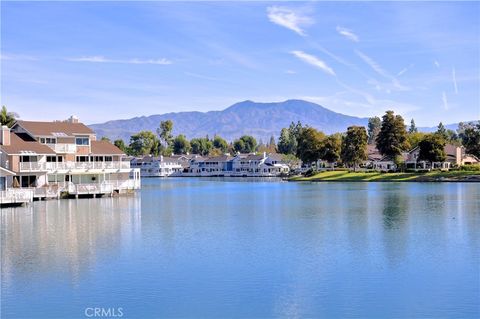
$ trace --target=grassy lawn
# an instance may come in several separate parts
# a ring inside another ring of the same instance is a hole
[[[380,182],[389,181],[440,181],[446,179],[454,181],[459,180],[468,180],[472,178],[472,175],[478,181],[480,181],[480,171],[449,171],[447,172],[435,171],[424,173],[391,173],[369,172],[359,172],[337,171],[324,171],[326,172],[321,172],[309,177],[294,177],[289,180],[294,181],[356,181],[371,182],[376,181]]]

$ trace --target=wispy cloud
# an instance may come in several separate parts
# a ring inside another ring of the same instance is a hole
[[[434,65],[438,68],[440,68],[440,65],[438,61],[436,60],[434,60],[433,64],[434,62]]]
[[[268,17],[271,22],[284,27],[293,31],[302,36],[306,36],[304,29],[304,27],[308,27],[314,23],[314,21],[312,18],[305,15],[300,11],[285,7],[272,6],[267,8],[267,13]]]
[[[455,94],[458,94],[458,89],[456,75],[456,71],[454,66],[452,69],[452,77],[453,81],[454,89]]]
[[[338,26],[337,27],[336,29],[339,34],[350,40],[354,42],[359,42],[359,38],[352,30]]]
[[[392,81],[392,88],[399,91],[405,91],[410,90],[410,88],[401,84],[399,80],[393,76],[383,68],[380,64],[370,57],[364,53],[358,50],[355,50],[355,53],[378,74]],[[389,93],[388,90],[387,93]]]
[[[188,72],[184,72],[185,75],[201,79],[212,81],[224,81],[222,80],[217,78],[204,75],[196,73]]]
[[[404,68],[399,72],[397,73],[397,77],[399,77],[403,75],[405,73],[414,66],[412,65],[414,64],[410,64],[409,66]]]
[[[442,98],[444,109],[447,110],[449,109],[449,106],[446,93],[443,90],[442,94]]]
[[[286,70],[284,73],[292,75],[295,74],[297,74],[297,72],[293,70]]]
[[[155,59],[140,59],[136,58],[124,60],[120,59],[112,59],[106,58],[102,56],[82,56],[84,57],[72,58],[66,58],[67,61],[75,62],[79,62],[102,63],[108,63],[131,64],[146,64],[167,65],[172,64],[172,61],[165,58]]]
[[[316,67],[329,74],[334,76],[336,75],[333,69],[329,67],[326,63],[315,56],[306,53],[302,51],[292,51],[291,53],[299,59],[307,63]]]
[[[388,78],[391,76],[379,65],[381,64],[378,63],[370,57],[358,50],[355,50],[355,53],[367,64],[376,72],[381,75]]]

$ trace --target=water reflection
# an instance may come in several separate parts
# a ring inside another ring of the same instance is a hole
[[[50,201],[36,202],[26,207],[1,209],[2,275],[2,285],[7,287],[16,276],[28,281],[49,274],[62,273],[70,278],[73,286],[78,282],[83,273],[90,271],[99,258],[106,258],[132,246],[141,234],[141,222],[140,197],[128,197]]]
[[[82,309],[86,305],[123,306],[129,317],[224,317],[234,314],[240,317],[473,317],[478,314],[478,270],[480,262],[480,193],[478,184],[352,183],[304,183],[227,181],[181,178],[177,179],[150,179],[142,182],[143,189],[134,197],[39,202],[25,208],[1,210],[2,280],[2,313],[7,317],[84,317]]]

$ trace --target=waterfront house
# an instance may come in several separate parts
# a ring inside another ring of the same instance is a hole
[[[33,189],[35,198],[59,197],[63,194],[68,195],[111,195],[115,193],[121,193],[140,188],[140,170],[130,168],[130,162],[124,160],[125,154],[114,145],[106,141],[97,141],[94,132],[72,116],[69,120],[50,122],[23,121],[19,120],[10,129],[2,126],[0,149],[1,153],[0,162],[2,167],[14,173],[7,181],[7,188]]]
[[[288,174],[290,167],[281,161],[281,155],[277,154],[269,154],[263,153],[262,155],[254,154],[238,154],[233,157],[229,155],[224,155],[212,157],[193,157],[190,161],[190,167],[184,171],[183,176],[214,176],[237,177],[275,177]]]
[[[446,159],[442,162],[431,162],[420,160],[419,159],[420,148],[418,146],[407,152],[403,152],[401,155],[406,169],[415,171],[422,170],[428,170],[435,169],[448,170],[452,167],[458,167],[463,165],[480,163],[480,162],[475,156],[465,153],[465,148],[462,146],[458,146],[451,144],[446,144],[444,149],[446,154]],[[378,151],[375,146],[370,145],[367,147],[368,155],[368,160],[363,164],[368,168],[384,172],[397,170],[397,166],[393,158],[388,156],[382,156]]]
[[[405,162],[407,169],[420,170],[440,169],[444,170],[448,170],[452,167],[458,167],[463,165],[480,163],[480,162],[475,156],[466,153],[464,147],[451,144],[446,144],[444,148],[446,155],[445,161],[441,162],[435,162],[431,163],[427,161],[419,161],[418,159],[420,151],[419,147],[417,147],[408,152],[408,157]]]
[[[182,165],[183,158],[179,157],[163,157],[165,156],[154,157],[150,155],[145,156],[137,158],[133,158],[130,162],[132,168],[136,168],[140,169],[140,173],[141,177],[159,177],[178,176],[184,169]]]
[[[4,167],[0,166],[0,206],[6,205],[19,204],[27,203],[33,201],[33,195],[34,193],[32,189],[21,189],[8,187],[8,185],[11,185],[12,177],[16,175],[15,172],[11,171]]]

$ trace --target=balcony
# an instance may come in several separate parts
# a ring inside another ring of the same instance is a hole
[[[75,144],[58,143],[56,144],[48,144],[46,145],[53,149],[56,153],[67,154],[67,153],[70,154],[76,153],[77,149]]]
[[[130,162],[126,161],[117,161],[115,162],[21,162],[19,166],[20,172],[50,171],[65,170],[103,170],[110,169],[114,170],[123,169],[130,169]]]
[[[33,201],[34,191],[34,190],[29,188],[27,189],[8,189],[4,191],[0,191],[0,204],[18,204],[31,202]]]

